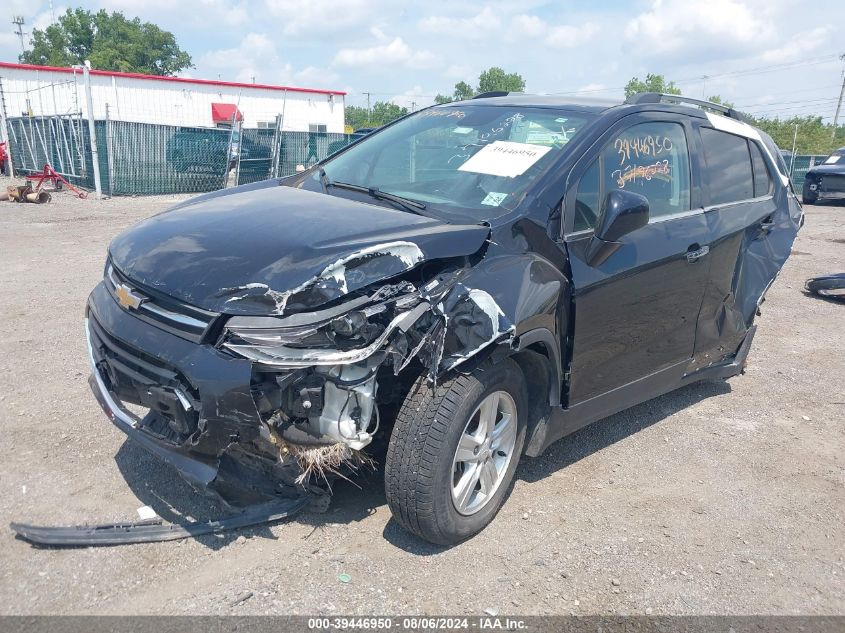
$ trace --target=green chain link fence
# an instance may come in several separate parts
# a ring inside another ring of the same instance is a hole
[[[102,189],[104,193],[119,195],[169,194],[211,191],[224,187],[231,163],[229,152],[230,131],[225,129],[173,126],[115,121],[95,121],[95,128]],[[46,163],[72,184],[89,190],[94,189],[93,162],[87,121],[76,116],[54,117],[9,117],[8,124],[13,165],[17,173],[31,175],[42,171]]]
[[[172,126],[114,121],[107,123],[107,143],[110,147],[111,161],[106,160],[111,182],[110,188],[106,190],[105,178],[103,189],[116,195],[127,194],[168,194],[202,192],[220,189],[225,187],[231,161],[229,153],[230,130],[209,128]],[[103,161],[101,152],[101,175]],[[98,146],[100,137],[98,130]]]
[[[276,133],[270,129],[247,129],[242,132],[239,150],[240,154],[240,163],[237,180],[238,184],[245,184],[273,177],[281,177],[294,174],[298,165],[308,167],[343,148],[356,138],[355,135],[338,133],[284,132]],[[276,155],[272,152],[274,140],[278,143]],[[278,165],[273,165],[276,156]]]

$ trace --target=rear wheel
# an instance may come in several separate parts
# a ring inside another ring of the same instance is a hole
[[[454,544],[477,534],[494,518],[509,491],[524,443],[526,402],[524,379],[518,365],[508,359],[495,364],[484,364],[468,376],[458,376],[437,386],[436,393],[429,388],[423,376],[415,383],[400,410],[389,444],[385,470],[386,496],[394,518],[406,529],[424,539],[437,544]]]

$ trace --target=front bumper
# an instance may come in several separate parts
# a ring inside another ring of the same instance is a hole
[[[86,337],[92,374],[89,382],[97,401],[115,425],[135,442],[176,469],[182,477],[199,490],[217,497],[232,505],[243,505],[260,501],[268,495],[252,482],[268,479],[266,470],[249,475],[251,464],[237,463],[226,454],[234,447],[246,445],[260,438],[262,423],[251,392],[252,362],[228,356],[208,344],[195,343],[148,324],[119,307],[102,281],[91,293],[86,312]],[[149,407],[150,411],[143,419],[132,412],[125,401]],[[166,427],[165,416],[178,418],[184,433],[176,433]],[[292,483],[299,471],[292,472],[278,479]]]
[[[805,180],[803,187],[803,195],[814,197],[820,199],[832,199],[845,198],[845,175],[837,175],[839,174],[819,177],[810,177]]]

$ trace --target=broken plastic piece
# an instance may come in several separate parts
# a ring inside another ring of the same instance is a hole
[[[36,545],[63,546],[99,546],[168,541],[222,532],[235,529],[273,522],[292,516],[303,508],[310,501],[310,496],[306,495],[300,497],[275,501],[249,507],[239,514],[213,521],[181,525],[166,523],[160,518],[143,521],[86,526],[54,527],[14,523],[10,523],[10,528],[20,537]]]
[[[158,518],[157,513],[149,506],[143,506],[137,509],[139,517],[142,521],[146,521],[151,520]]]

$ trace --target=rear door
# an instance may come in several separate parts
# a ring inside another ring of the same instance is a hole
[[[574,293],[574,320],[569,339],[570,368],[568,405],[575,405],[660,371],[666,374],[667,383],[678,380],[692,357],[698,315],[709,274],[708,231],[699,194],[697,151],[688,150],[697,143],[689,118],[669,113],[650,112],[626,117],[613,126],[573,169],[565,204],[565,229]],[[600,265],[590,266],[584,258],[605,194],[615,187],[644,195],[650,202],[650,223],[621,239],[622,246]]]
[[[709,281],[698,323],[693,370],[733,356],[753,322],[760,300],[788,256],[797,228],[790,214],[790,194],[780,181],[780,175],[769,151],[754,128],[710,114],[708,119],[697,125],[702,148],[702,172],[705,213],[712,260]]]

